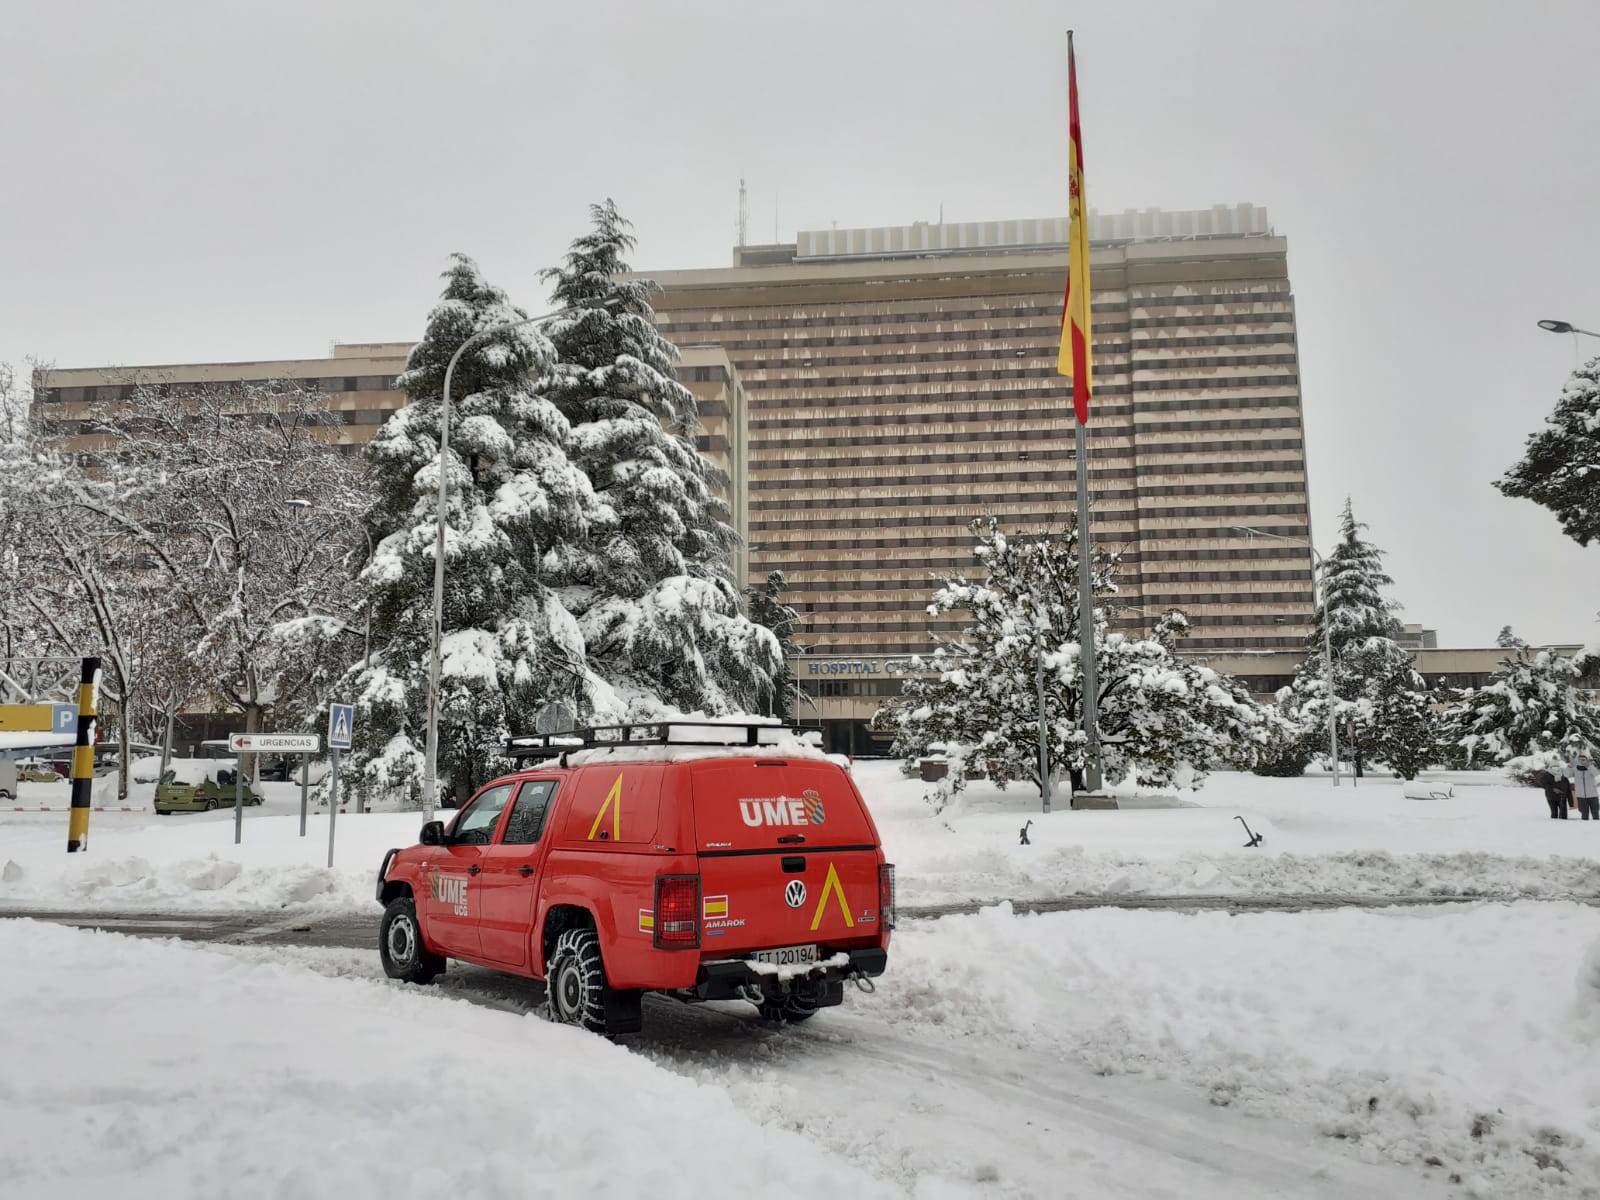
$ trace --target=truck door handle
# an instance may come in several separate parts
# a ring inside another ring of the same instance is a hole
[[[518,869],[518,874],[524,877],[530,876],[535,872],[533,867],[525,865]]]
[[[806,859],[802,856],[786,856],[781,859],[781,867],[784,873],[791,874],[803,873],[806,868]]]
[[[472,865],[467,868],[467,873],[475,875],[481,872],[481,867],[477,865]]]

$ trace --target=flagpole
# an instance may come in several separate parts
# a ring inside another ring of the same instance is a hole
[[[1087,440],[1085,424],[1079,421],[1075,427],[1077,514],[1079,571],[1079,619],[1083,690],[1082,718],[1086,737],[1085,787],[1088,792],[1097,792],[1102,784],[1099,740],[1097,726],[1098,704],[1096,646],[1094,611],[1092,549],[1090,538]]]
[[[1083,185],[1083,161],[1072,32],[1068,30],[1071,214],[1068,302],[1063,311],[1063,355],[1070,354],[1074,396],[1075,428],[1075,470],[1077,512],[1078,596],[1082,698],[1081,712],[1084,735],[1084,784],[1087,792],[1097,792],[1103,783],[1097,723],[1098,691],[1092,548],[1088,479],[1089,469],[1086,427],[1090,399],[1092,298],[1090,292],[1088,211]]]

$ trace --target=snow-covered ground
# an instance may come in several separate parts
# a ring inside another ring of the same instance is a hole
[[[1203,789],[1166,800],[1144,797],[1131,802],[1172,806],[1113,811],[1069,811],[1062,796],[1051,815],[1042,816],[1036,792],[975,783],[958,806],[936,815],[922,798],[927,786],[901,775],[896,763],[857,762],[855,776],[876,817],[888,855],[897,863],[901,902],[910,905],[1084,894],[1381,895],[1553,898],[1600,895],[1600,823],[1550,821],[1540,792],[1507,784],[1490,773],[1454,775],[1454,797],[1437,800],[1407,800],[1398,780],[1372,778],[1334,788],[1325,776],[1288,780],[1222,773]],[[415,841],[417,813],[346,814],[338,819],[335,869],[328,871],[326,810],[314,810],[307,838],[298,837],[298,788],[291,784],[265,784],[266,804],[245,814],[243,846],[234,847],[232,811],[159,817],[150,812],[94,812],[88,854],[65,856],[66,812],[0,812],[0,906],[205,909],[278,908],[366,910],[371,904],[373,873],[385,849]],[[1238,815],[1265,840],[1250,850]],[[1030,846],[1019,845],[1019,830],[1031,819]]]
[[[388,984],[372,951],[193,946],[0,921],[0,956],[39,967],[0,975],[9,1051],[0,1101],[0,1174],[23,1195],[96,1196],[113,1178],[127,1197],[483,1195],[691,1195],[706,1179],[681,1164],[715,1164],[720,1180],[743,1180],[768,1195],[1126,1197],[1584,1197],[1600,1190],[1600,912],[1582,906],[1481,904],[1448,909],[1223,916],[1117,911],[1016,916],[1003,907],[914,925],[897,933],[889,974],[801,1027],[764,1026],[747,1005],[648,1004],[646,1032],[619,1045],[525,1017],[537,990],[525,982],[457,966],[430,990]],[[60,1130],[74,1129],[74,1154],[59,1153]]]
[[[703,1196],[707,1180],[684,1163],[715,1163],[720,1176],[756,1184],[774,1174],[798,1195],[881,1196],[890,1190],[789,1132],[751,1120],[725,1092],[666,1073],[617,1046],[569,1028],[421,999],[384,986],[319,979],[291,965],[238,961],[188,947],[18,922],[0,923],[0,954],[36,969],[0,971],[0,1007],[7,1032],[0,1097],[0,1177],[5,1195],[84,1200],[111,1195],[137,1200],[351,1200],[429,1196]]]
[[[390,986],[371,951],[158,945],[105,935],[0,921],[0,956],[49,968],[0,972],[7,1047],[0,1091],[0,1175],[28,1194],[89,1197],[117,1178],[126,1196],[485,1194],[579,1194],[604,1177],[610,1193],[672,1196],[705,1181],[666,1164],[705,1161],[769,1194],[947,1196],[1600,1196],[1600,908],[1553,902],[1232,916],[1111,910],[1016,916],[1006,906],[902,927],[879,988],[796,1028],[765,1027],[747,1006],[649,1005],[646,1032],[626,1049],[526,1018],[531,984],[458,967],[429,992]],[[936,816],[892,763],[855,764],[898,874],[903,903],[1111,892],[1440,894],[1552,898],[1600,893],[1600,825],[1549,821],[1539,793],[1462,775],[1450,800],[1406,800],[1397,781],[1272,780],[1222,774],[1172,807],[1039,815],[1037,796],[978,785],[960,806]],[[376,913],[371,884],[382,850],[415,837],[417,814],[341,815],[335,870],[326,869],[327,815],[298,837],[298,790],[271,784],[234,847],[232,814],[94,813],[88,854],[64,854],[65,813],[0,813],[0,905],[190,911],[274,907]],[[70,1121],[85,1151],[62,1156],[55,1135]],[[1248,851],[1236,813],[1267,839]],[[283,1155],[282,1146],[328,1147],[325,1155]]]
[[[1326,894],[1558,897],[1600,895],[1600,823],[1550,820],[1541,791],[1508,784],[1497,772],[1430,773],[1428,778],[1451,784],[1454,794],[1445,800],[1407,800],[1400,780],[1384,777],[1334,785],[1327,776],[1279,779],[1218,772],[1201,789],[1163,798],[1126,792],[1121,803],[1175,805],[1107,811],[1067,811],[1064,794],[1049,817],[1041,814],[1037,791],[1016,784],[1004,790],[987,783],[971,784],[956,806],[935,817],[921,797],[928,786],[904,778],[892,762],[857,763],[857,779],[872,804],[887,848],[898,864],[901,895],[907,904],[955,902],[965,898],[1035,899],[1064,894]],[[1249,849],[1241,817],[1264,842]],[[1020,846],[1019,831],[1031,819],[1030,846]]]

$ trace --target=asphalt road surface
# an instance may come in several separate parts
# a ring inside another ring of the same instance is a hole
[[[239,911],[223,913],[115,910],[36,910],[0,908],[0,918],[27,918],[148,937],[167,937],[204,942],[344,948],[367,948],[375,944],[380,911],[375,903],[367,915],[286,915],[279,910]],[[1411,907],[1476,902],[1494,897],[1343,895],[1161,896],[1142,895],[1061,897],[1055,899],[1012,902],[1017,912],[1050,912],[1100,908],[1147,909],[1184,912],[1221,911],[1237,914],[1264,912],[1295,912],[1353,908]],[[920,920],[978,911],[980,903],[901,907],[900,920]],[[1567,899],[1600,907],[1600,896]],[[1518,903],[1543,903],[1524,899]]]

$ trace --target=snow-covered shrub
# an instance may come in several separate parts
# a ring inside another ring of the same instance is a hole
[[[1076,529],[1071,523],[1062,534],[1009,538],[993,518],[973,523],[976,557],[986,579],[950,578],[934,595],[928,615],[967,614],[972,624],[956,637],[942,641],[932,655],[910,660],[911,669],[930,670],[932,677],[908,676],[901,696],[878,712],[874,724],[895,734],[895,753],[912,764],[940,744],[950,768],[935,792],[935,805],[943,806],[980,772],[999,784],[1024,779],[1039,787],[1040,681],[1042,676],[1051,771],[1062,777],[1085,768],[1086,741],[1081,721],[1083,678],[1078,630]],[[1178,611],[1159,618],[1147,638],[1109,631],[1115,556],[1095,553],[1098,728],[1104,777],[1111,784],[1129,777],[1146,786],[1200,786],[1209,770],[1220,764],[1250,766],[1266,738],[1262,711],[1235,680],[1175,654],[1189,624]]]

